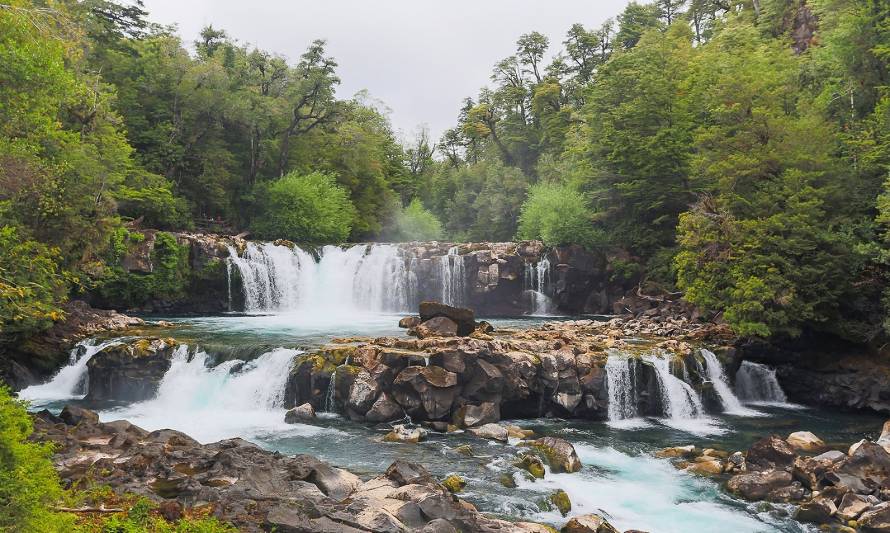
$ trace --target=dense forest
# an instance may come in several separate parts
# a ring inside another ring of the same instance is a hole
[[[424,130],[409,141],[400,141],[383,110],[366,95],[339,99],[337,63],[319,39],[293,59],[245,45],[219,28],[206,27],[196,43],[184,43],[171,28],[153,24],[143,6],[106,0],[8,1],[0,5],[0,327],[6,339],[33,333],[62,318],[61,303],[69,297],[119,286],[124,275],[117,263],[124,245],[140,238],[139,228],[251,233],[251,237],[309,242],[436,239],[467,240],[541,239],[548,245],[580,245],[606,254],[614,277],[641,278],[652,288],[684,292],[686,300],[724,319],[741,335],[797,335],[814,328],[864,343],[883,336],[890,294],[883,294],[890,274],[890,69],[890,6],[879,0],[666,0],[629,4],[621,14],[596,29],[574,24],[560,44],[535,31],[518,37],[514,54],[494,64],[490,82],[457,111],[457,124],[436,141]],[[176,285],[177,244],[161,238],[162,268],[147,290],[162,291]]]

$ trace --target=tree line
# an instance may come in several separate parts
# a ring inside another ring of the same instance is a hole
[[[662,0],[630,3],[622,13],[594,29],[576,23],[558,45],[536,31],[518,37],[514,54],[494,64],[489,84],[461,105],[455,126],[435,140],[423,129],[410,141],[399,140],[383,110],[365,95],[339,99],[337,64],[318,40],[293,60],[240,43],[218,28],[206,27],[191,52],[171,28],[152,24],[142,6],[102,0],[40,2],[19,0],[0,6],[0,288],[4,332],[33,331],[59,318],[58,303],[70,292],[91,291],[119,280],[109,252],[129,228],[214,229],[307,242],[432,239],[473,240],[541,239],[552,245],[580,245],[606,254],[612,276],[643,279],[647,285],[685,293],[685,298],[745,335],[799,334],[822,329],[855,341],[873,341],[882,334],[890,294],[886,295],[890,210],[890,99],[886,92],[890,51],[890,7],[877,0]]]

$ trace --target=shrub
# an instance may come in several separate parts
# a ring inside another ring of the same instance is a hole
[[[319,172],[303,175],[292,172],[260,190],[257,195],[262,211],[251,227],[256,237],[268,239],[287,239],[292,241],[316,243],[327,242],[343,242],[349,235],[356,215],[356,211],[346,190],[337,184],[333,176]]]
[[[392,234],[392,239],[396,241],[413,241],[436,240],[441,238],[443,233],[442,224],[434,214],[423,206],[419,199],[415,198],[408,206],[400,210],[396,217]]]
[[[582,194],[569,186],[549,183],[542,183],[530,187],[528,196],[521,209],[517,239],[538,239],[549,245],[561,245],[576,244],[591,248],[605,241],[600,232],[593,226],[586,200]]]

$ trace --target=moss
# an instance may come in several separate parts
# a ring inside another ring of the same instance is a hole
[[[449,475],[441,484],[448,490],[453,493],[459,493],[464,489],[466,485],[466,481],[458,475]]]
[[[512,475],[504,473],[500,475],[499,481],[502,486],[509,488],[516,488],[517,486],[515,480]]]
[[[474,455],[472,447],[469,445],[462,445],[455,448],[454,451],[462,455],[469,457],[473,457]]]
[[[520,459],[513,463],[513,465],[526,471],[534,478],[539,479],[543,479],[545,475],[544,465],[539,458],[531,454],[524,454]]]
[[[572,505],[568,495],[565,491],[560,489],[550,495],[549,500],[564,517],[568,515],[572,508]]]

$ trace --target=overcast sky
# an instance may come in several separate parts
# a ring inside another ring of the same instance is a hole
[[[421,124],[427,125],[435,138],[454,124],[463,98],[476,95],[480,87],[489,83],[489,76],[495,62],[513,53],[515,41],[523,33],[538,31],[550,37],[552,52],[558,51],[569,27],[576,21],[593,28],[621,11],[629,0],[235,0],[143,0],[153,21],[164,24],[176,24],[184,41],[190,45],[204,26],[211,24],[241,42],[284,55],[294,63],[313,38],[327,39],[329,52],[339,63],[338,73],[342,81],[337,96],[347,98],[364,89],[390,109],[393,126],[409,138]]]

